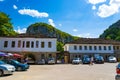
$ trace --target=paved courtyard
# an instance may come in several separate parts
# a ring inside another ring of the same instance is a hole
[[[66,64],[48,65],[31,65],[29,70],[27,71],[18,72],[14,72],[13,75],[8,76],[0,77],[0,80],[116,80],[114,79],[116,72],[115,74],[116,65],[119,63],[107,63],[103,64],[94,64],[93,66],[85,65],[80,65],[82,64],[78,65]]]

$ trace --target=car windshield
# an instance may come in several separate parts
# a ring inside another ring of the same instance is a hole
[[[72,60],[80,60],[80,58],[75,58]]]
[[[110,56],[109,59],[112,59],[116,57]]]
[[[14,62],[18,64],[19,63],[21,63],[15,60],[13,60]]]
[[[6,64],[2,61],[0,61],[0,64]]]
[[[49,60],[54,60],[54,58],[49,58]]]
[[[88,60],[89,62],[90,58],[84,58],[84,60]]]
[[[103,57],[101,56],[97,56],[96,59],[103,59]]]

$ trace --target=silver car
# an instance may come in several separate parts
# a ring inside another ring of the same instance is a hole
[[[116,57],[112,56],[110,56],[109,58],[108,56],[108,61],[112,63],[118,62],[117,61]]]
[[[55,64],[55,59],[53,58],[49,58],[48,60],[48,64]]]
[[[2,76],[8,74],[13,74],[14,70],[15,72],[15,67],[11,65],[7,64],[6,64],[2,61],[0,59],[0,76]]]
[[[40,59],[42,60],[39,60],[35,63],[40,64],[45,64],[45,59]]]
[[[79,64],[83,61],[79,58],[75,58],[72,60],[72,64]]]

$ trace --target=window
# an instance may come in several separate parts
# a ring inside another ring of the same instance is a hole
[[[52,47],[51,42],[48,42],[48,47],[51,48]]]
[[[41,42],[41,48],[44,48],[44,42]]]
[[[106,50],[106,46],[104,46],[104,50]]]
[[[12,41],[12,43],[11,47],[14,48],[15,46],[15,41]]]
[[[89,46],[89,50],[92,50],[92,46]]]
[[[94,46],[94,50],[97,50],[97,46]]]
[[[32,40],[31,44],[31,48],[34,48],[34,42]]]
[[[27,41],[26,44],[26,48],[29,48],[30,46],[30,41]]]
[[[74,46],[74,50],[77,50],[77,46]]]
[[[25,45],[25,41],[23,41],[23,44],[22,46],[24,49]]]
[[[79,50],[82,50],[82,46],[79,46]]]
[[[36,47],[37,49],[39,45],[39,41],[36,41]]]
[[[99,46],[99,50],[102,50],[101,46]]]
[[[111,46],[108,46],[108,49],[111,50]]]
[[[84,46],[84,49],[87,50],[87,46]]]
[[[4,41],[4,46],[5,48],[8,47],[8,41]]]
[[[18,48],[22,47],[21,46],[21,41],[19,39],[18,44]]]

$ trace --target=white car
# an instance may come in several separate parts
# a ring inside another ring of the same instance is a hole
[[[79,58],[75,58],[72,60],[72,64],[79,64],[83,61]]]
[[[112,56],[110,56],[109,58],[108,56],[108,61],[113,63],[116,62],[117,62],[117,61],[116,57]]]
[[[7,64],[6,64],[2,61],[0,59],[0,76],[2,76],[8,74],[13,74],[14,70],[15,72],[15,67],[11,65]]]

